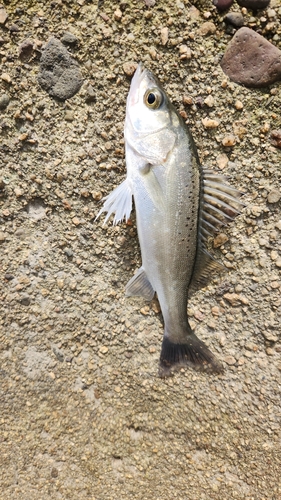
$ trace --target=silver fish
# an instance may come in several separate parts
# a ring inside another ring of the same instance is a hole
[[[187,309],[188,298],[192,292],[206,285],[213,271],[221,271],[224,267],[215,261],[204,248],[204,241],[217,230],[235,217],[243,205],[239,199],[242,193],[224,183],[226,178],[201,167],[197,150],[190,132],[182,118],[171,103],[157,78],[140,64],[137,69],[132,80],[127,102],[124,133],[125,138],[127,177],[106,199],[97,217],[103,212],[108,212],[105,221],[115,212],[114,224],[129,218],[132,208],[132,196],[135,204],[138,235],[141,249],[142,265],[126,286],[126,296],[139,295],[150,301],[157,294],[164,320],[164,334],[160,359],[159,376],[167,376],[180,366],[189,365],[199,368],[209,368],[214,371],[221,371],[222,365],[205,345],[193,332],[188,322]]]

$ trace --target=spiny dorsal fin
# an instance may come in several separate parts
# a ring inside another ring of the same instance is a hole
[[[199,289],[207,285],[211,278],[213,274],[225,272],[225,267],[214,259],[207,251],[201,248],[198,252],[197,255],[193,273],[191,282],[189,286],[188,292],[189,296]]]
[[[144,269],[141,266],[136,273],[129,281],[126,286],[125,293],[126,296],[141,296],[150,301],[153,299],[155,292],[150,282],[147,277]]]
[[[203,244],[208,237],[213,235],[220,227],[229,223],[235,217],[240,214],[240,210],[244,207],[244,203],[239,200],[243,193],[225,183],[227,180],[225,176],[215,173],[210,170],[203,167],[202,170],[202,197],[199,221],[199,237]]]

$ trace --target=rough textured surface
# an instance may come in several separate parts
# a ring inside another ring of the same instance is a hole
[[[42,53],[40,64],[40,72],[38,76],[38,82],[50,95],[59,99],[64,100],[71,98],[79,91],[83,81],[78,63],[72,58],[67,50],[59,40],[52,38],[46,45]],[[61,40],[65,40],[65,36]]]
[[[281,51],[269,42],[262,36],[247,27],[244,27],[237,31],[228,46],[221,62],[221,66],[224,72],[235,82],[251,87],[263,87],[271,84],[281,79]]]
[[[0,33],[1,45],[0,95],[8,94],[10,101],[0,118],[0,276],[1,280],[0,305],[0,414],[0,500],[75,500],[279,500],[281,495],[280,474],[280,349],[281,201],[270,203],[272,192],[280,191],[281,150],[271,143],[271,137],[280,144],[280,114],[281,88],[279,83],[263,90],[246,88],[229,81],[218,63],[229,41],[222,18],[210,0],[202,13],[186,2],[118,1],[122,15],[116,14],[117,2],[103,0],[97,14],[95,2],[79,1],[44,2],[36,0],[11,0],[5,4],[9,19]],[[141,263],[134,217],[129,225],[113,226],[94,222],[102,198],[124,179],[123,125],[126,99],[131,77],[124,73],[123,65],[141,60],[159,76],[176,107],[190,124],[202,163],[228,176],[231,184],[245,192],[246,209],[225,231],[219,247],[209,251],[229,270],[193,297],[188,309],[196,332],[225,365],[224,375],[210,376],[186,370],[167,381],[156,378],[163,329],[157,300],[147,304],[141,299],[125,299],[123,287]],[[78,61],[85,80],[80,92],[64,103],[51,98],[37,83],[41,49],[52,35],[60,39],[67,30],[80,40],[69,52]],[[274,19],[265,11],[244,13],[245,25],[253,24],[280,48],[280,2],[272,3]],[[21,42],[31,38],[38,47],[29,61],[21,62],[18,56]],[[197,35],[208,11],[218,31],[205,37]],[[186,44],[191,50],[191,58],[182,60],[179,48]],[[168,44],[161,46],[161,28],[169,27]],[[205,128],[202,119],[220,122],[216,128]],[[7,26],[17,23],[20,31],[11,34]],[[230,147],[221,145],[223,138],[234,137]]]

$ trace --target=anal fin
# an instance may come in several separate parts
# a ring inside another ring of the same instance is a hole
[[[145,298],[145,299],[149,301],[153,299],[155,292],[151,284],[146,275],[145,271],[141,266],[136,273],[129,281],[126,286],[125,293],[126,296],[141,296]]]

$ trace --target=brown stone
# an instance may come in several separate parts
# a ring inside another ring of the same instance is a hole
[[[8,17],[8,15],[4,7],[0,6],[0,25],[4,25]]]
[[[255,87],[257,88],[267,86],[281,79],[281,51],[260,35],[247,27],[243,27],[237,31],[228,46],[221,62],[221,66],[224,72],[235,82],[250,87]]]

